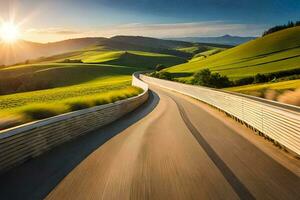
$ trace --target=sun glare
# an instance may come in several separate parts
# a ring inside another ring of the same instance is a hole
[[[18,28],[15,24],[8,22],[4,23],[3,22],[1,29],[1,37],[4,42],[11,43],[15,42],[18,38],[19,36],[19,32]]]

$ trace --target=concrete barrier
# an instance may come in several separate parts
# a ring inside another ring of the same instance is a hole
[[[112,122],[135,109],[146,101],[148,97],[148,85],[137,79],[138,73],[134,73],[132,80],[132,85],[142,88],[145,92],[135,97],[109,104],[94,107],[61,115],[27,124],[0,132],[0,173],[31,158],[35,157],[52,148],[62,143],[81,135],[101,127]]]
[[[196,86],[154,78],[143,75],[141,75],[141,79],[147,83],[153,84],[190,96],[213,106],[225,112],[243,123],[268,137],[282,145],[299,156],[300,154],[300,108],[298,107],[267,100],[262,100],[261,98],[257,98],[245,95],[236,94],[208,88],[204,87]]]

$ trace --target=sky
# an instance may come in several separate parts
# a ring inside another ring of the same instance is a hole
[[[263,31],[272,26],[285,23],[290,20],[300,20],[300,0],[0,0],[0,18],[2,22],[13,20],[19,27],[22,39],[38,42],[52,42],[70,38],[89,37],[110,37],[116,35],[137,35],[163,38],[176,37],[205,36],[219,36],[227,34],[242,36],[259,36]]]

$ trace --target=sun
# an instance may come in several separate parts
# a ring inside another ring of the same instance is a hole
[[[19,32],[18,28],[15,24],[8,22],[6,22],[2,24],[1,30],[0,35],[1,33],[1,37],[4,42],[11,43],[15,42],[18,38],[19,36]]]

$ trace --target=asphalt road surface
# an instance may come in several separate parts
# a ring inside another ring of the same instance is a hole
[[[249,130],[218,111],[200,102],[177,93],[150,86],[159,102],[142,117],[138,119],[112,136],[96,148],[87,156],[65,177],[59,183],[47,196],[46,199],[118,199],[219,199],[300,199],[299,161],[280,150],[269,142],[254,134]],[[144,105],[144,109],[150,105]],[[101,134],[107,134],[102,130]]]

